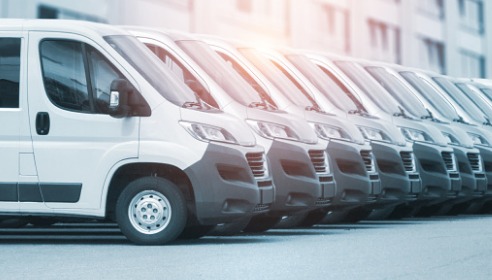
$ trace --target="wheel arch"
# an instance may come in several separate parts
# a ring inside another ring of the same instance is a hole
[[[188,211],[189,213],[194,215],[195,211],[195,195],[193,187],[189,177],[182,169],[174,165],[168,164],[148,162],[147,163],[138,162],[128,163],[121,166],[113,173],[105,197],[105,216],[114,221],[114,213],[117,199],[123,190],[127,187],[130,182],[143,177],[160,177],[168,180],[177,186],[184,196],[186,200]]]

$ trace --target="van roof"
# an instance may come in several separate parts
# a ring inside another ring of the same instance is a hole
[[[49,31],[51,32],[56,31],[61,32],[90,33],[94,33],[101,36],[112,35],[128,35],[128,33],[119,28],[106,24],[77,20],[46,19],[0,19],[0,31]]]

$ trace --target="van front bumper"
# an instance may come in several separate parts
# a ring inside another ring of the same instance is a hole
[[[382,185],[382,190],[379,201],[390,204],[397,203],[403,203],[415,201],[422,192],[422,184],[419,173],[417,172],[416,161],[412,148],[374,141],[371,144],[375,156]]]
[[[428,200],[429,204],[439,203],[456,198],[461,190],[461,178],[456,165],[452,168],[451,164],[454,157],[454,153],[452,149],[448,147],[443,147],[431,144],[419,142],[414,142],[413,147],[414,153],[416,157],[417,169],[421,177],[423,190],[419,199]]]
[[[486,175],[482,169],[478,170],[478,167],[472,167],[470,160],[471,155],[478,155],[480,154],[479,150],[475,149],[470,149],[459,147],[453,147],[454,152],[456,156],[459,167],[460,174],[462,181],[462,188],[458,195],[459,202],[464,202],[470,200],[474,200],[481,199],[484,197],[487,186],[487,180]]]
[[[270,209],[270,213],[274,215],[286,215],[305,210],[320,207],[325,207],[331,204],[333,198],[336,192],[336,184],[334,178],[329,172],[320,174],[315,170],[310,152],[318,154],[324,150],[309,150],[309,145],[301,144],[297,145],[280,141],[273,141],[272,145],[267,153],[267,157],[270,163],[272,176],[275,188],[275,200]]]
[[[364,156],[368,161],[372,154],[372,148],[368,145],[359,145],[354,143],[336,140],[330,140],[327,149],[330,159],[330,163],[337,185],[337,192],[332,204],[333,208],[341,208],[354,206],[358,206],[363,204],[375,202],[377,197],[381,192],[381,182],[375,169],[371,171],[369,165],[363,159]]]
[[[271,178],[267,172],[264,176],[254,177],[251,166],[258,164],[257,158],[265,158],[263,150],[257,147],[252,148],[214,144],[209,144],[203,158],[185,170],[193,189],[194,204],[189,202],[189,211],[194,214],[198,223],[202,225],[211,225],[221,223],[232,222],[243,217],[268,212],[274,200],[274,189]],[[264,161],[265,166],[268,166],[268,162]]]

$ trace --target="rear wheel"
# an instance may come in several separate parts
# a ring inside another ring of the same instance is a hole
[[[181,233],[186,225],[187,215],[186,202],[184,197],[176,185],[168,180],[156,177],[144,177],[131,182],[122,192],[117,200],[115,212],[116,216],[116,220],[123,234],[131,241],[137,244],[146,245],[159,245],[167,243],[176,239]]]

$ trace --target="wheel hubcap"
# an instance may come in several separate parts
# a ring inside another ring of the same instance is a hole
[[[152,190],[147,190],[139,193],[134,197],[129,205],[128,213],[131,223],[135,229],[144,234],[154,234],[164,230],[169,223],[172,213],[169,201],[164,195],[159,192]]]

